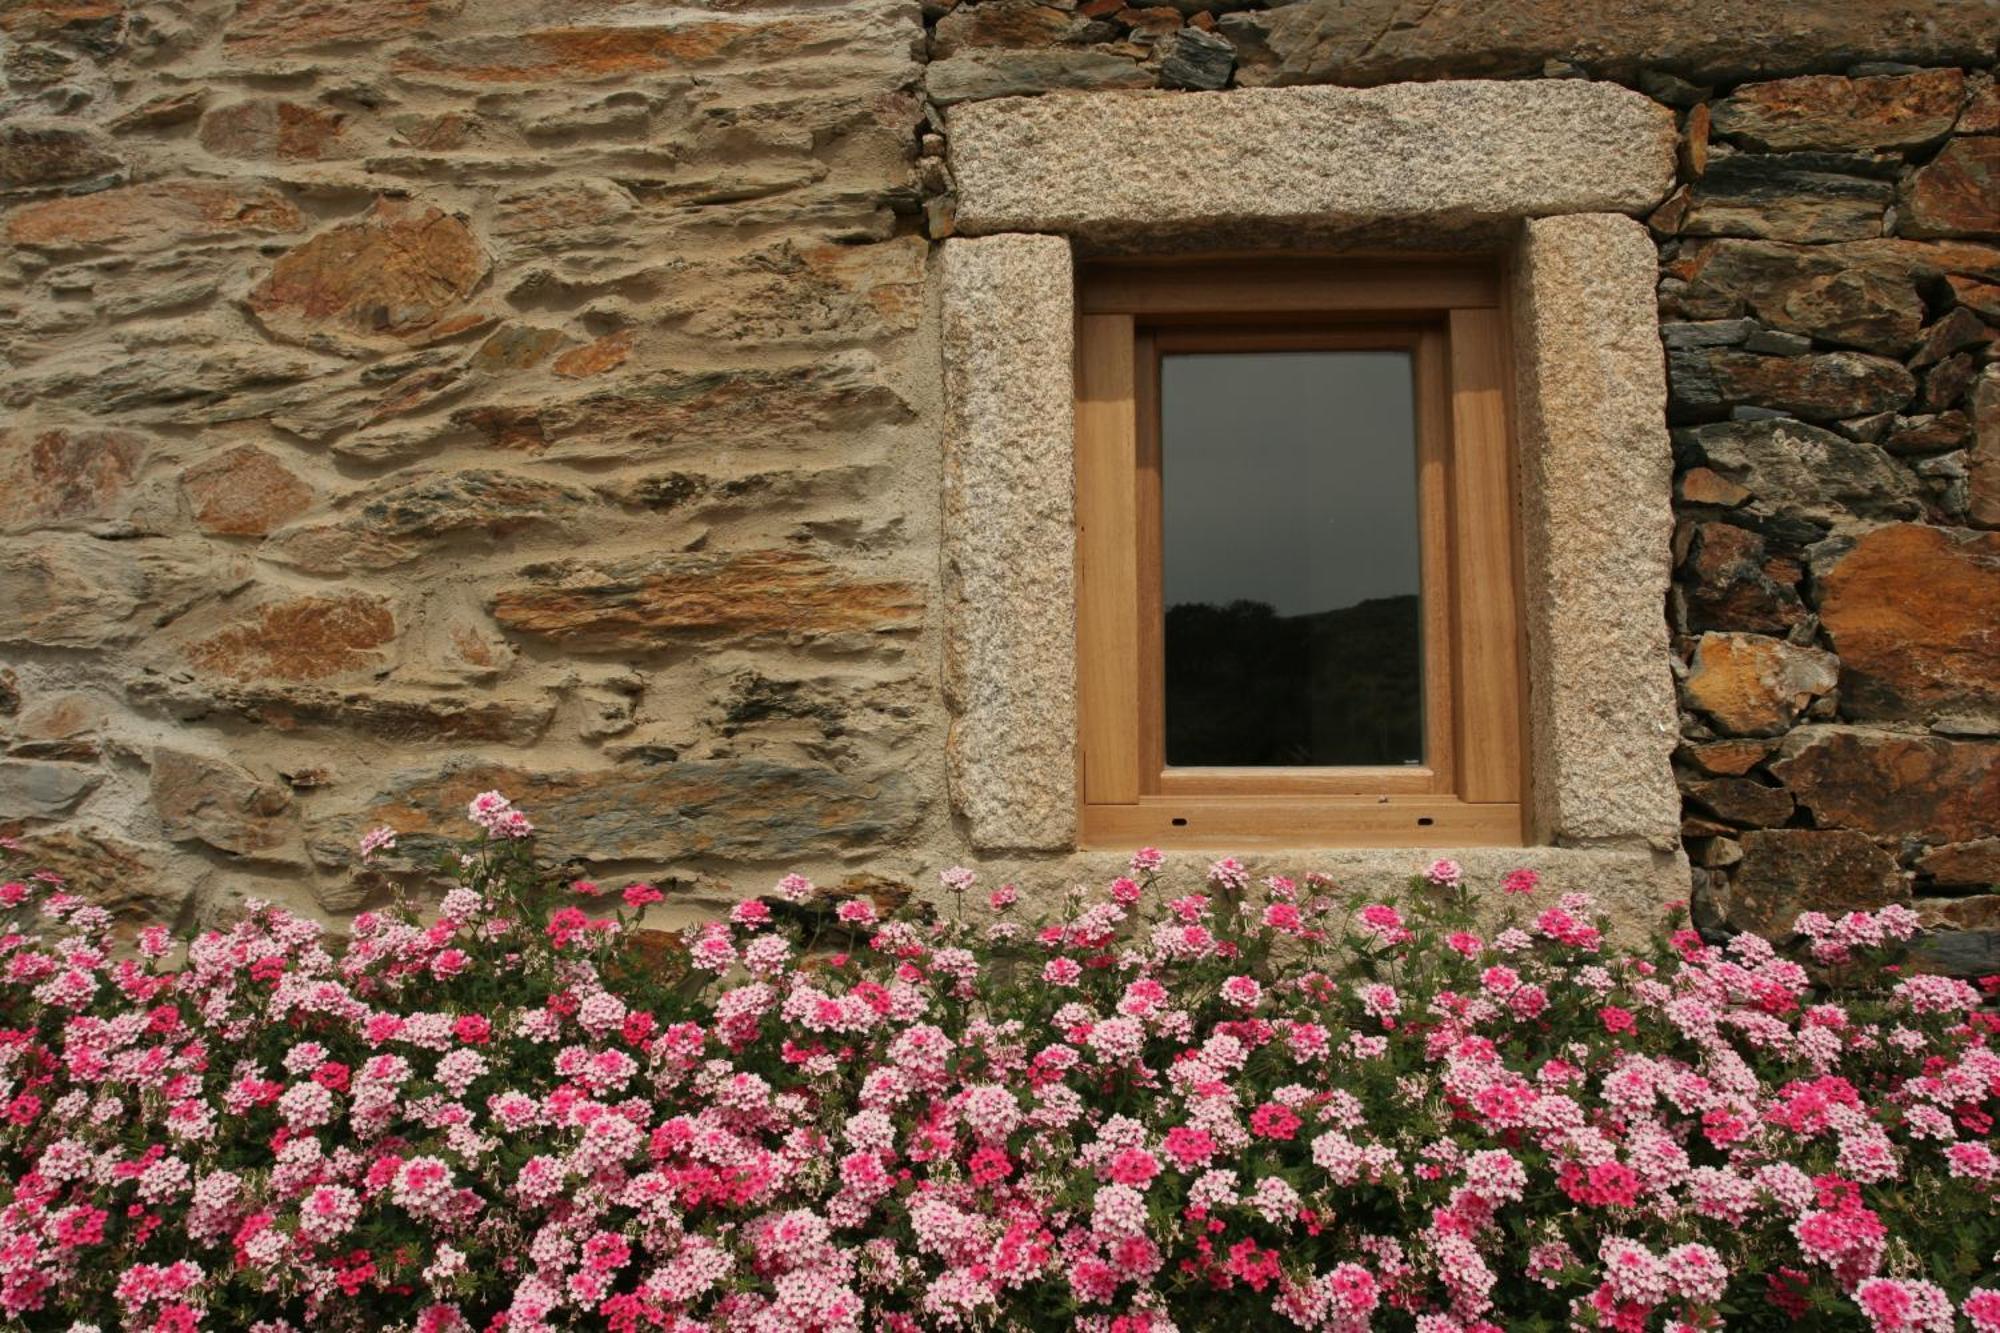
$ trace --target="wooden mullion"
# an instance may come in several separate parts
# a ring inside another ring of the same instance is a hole
[[[1139,611],[1134,320],[1128,315],[1085,315],[1079,319],[1076,372],[1076,507],[1078,570],[1078,692],[1083,799],[1087,805],[1133,803],[1139,797]]]
[[[1452,507],[1456,573],[1458,792],[1472,802],[1517,801],[1522,791],[1520,617],[1513,534],[1514,496],[1505,386],[1507,367],[1504,327],[1496,310],[1458,310],[1451,313]]]
[[[1458,656],[1454,611],[1454,577],[1451,466],[1452,432],[1448,343],[1444,327],[1426,329],[1417,346],[1413,364],[1416,410],[1420,560],[1420,594],[1425,764],[1435,775],[1435,792],[1457,791],[1459,736],[1456,716]]]
[[[1150,330],[1136,332],[1134,357],[1136,470],[1135,481],[1138,616],[1139,734],[1138,767],[1141,793],[1158,792],[1165,761],[1164,564],[1162,449],[1159,404],[1159,348]]]

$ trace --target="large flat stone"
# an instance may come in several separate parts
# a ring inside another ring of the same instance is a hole
[[[1730,926],[1776,939],[1791,935],[1794,919],[1804,911],[1821,911],[1836,914],[1852,910],[1870,910],[1908,899],[1909,889],[1891,857],[1862,833],[1843,830],[1751,830],[1740,837],[1743,857],[1730,882],[1724,916]]]
[[[104,774],[98,769],[77,764],[36,760],[0,759],[0,818],[56,819],[71,813],[79,803],[102,783]]]
[[[1985,136],[1963,136],[1947,144],[1938,157],[1914,173],[1908,182],[1900,231],[1916,237],[2000,236],[2000,138]]]
[[[261,553],[266,558],[319,575],[392,568],[415,560],[446,538],[464,534],[483,544],[503,543],[526,531],[557,531],[595,506],[592,496],[579,488],[524,475],[491,469],[469,469],[396,484],[356,497],[347,516],[329,522],[291,528],[274,536]]]
[[[1666,393],[1653,292],[1657,254],[1640,223],[1599,215],[1543,219],[1526,224],[1514,257],[1515,344],[1530,679],[1530,735],[1535,837],[1580,844],[1634,842],[1670,848],[1678,837],[1680,801],[1670,768],[1677,718],[1663,606],[1670,577],[1672,457],[1664,422]]]
[[[1301,243],[1353,234],[1471,233],[1509,219],[1585,212],[1638,212],[1652,208],[1672,182],[1675,134],[1670,112],[1637,94],[1606,84],[1550,80],[1538,83],[1438,83],[1363,90],[1325,87],[1190,94],[1141,92],[964,103],[948,112],[950,159],[959,190],[958,227],[964,234],[1054,230],[1109,248],[1173,239],[1198,240],[1210,248],[1238,241]]]
[[[130,507],[134,484],[152,444],[146,436],[126,430],[60,427],[0,428],[0,490],[9,498],[0,518],[0,531],[18,532],[46,528],[93,529],[123,519]]]
[[[1845,515],[1912,517],[1918,513],[1916,481],[1878,446],[1794,420],[1768,419],[1743,422],[1718,422],[1676,432],[1674,439],[1683,452],[1749,491],[1758,510],[1825,523]]]
[[[453,327],[448,318],[458,313],[492,267],[489,256],[463,220],[435,208],[384,197],[363,217],[332,227],[285,253],[246,298],[248,307],[272,336],[309,345],[397,346]]]
[[[265,860],[300,861],[297,821],[289,791],[278,781],[259,777],[225,759],[161,745],[154,751],[150,777],[150,798],[166,838],[177,841],[199,841],[226,853]]]
[[[6,235],[14,244],[31,250],[60,253],[102,248],[129,251],[153,251],[186,245],[203,245],[298,232],[304,225],[302,214],[290,200],[272,188],[230,182],[186,179],[158,181],[45,202],[18,209],[7,217]]]
[[[245,575],[236,561],[218,558],[202,544],[180,540],[102,541],[75,534],[47,534],[0,543],[0,642],[57,648],[101,648],[130,642],[183,613],[201,599],[240,585]]]
[[[1130,56],[1089,49],[971,49],[961,50],[927,65],[924,85],[931,99],[942,106],[1003,97],[1027,96],[1055,90],[1082,91],[1147,88],[1154,84],[1155,74]]]
[[[399,776],[356,817],[332,820],[314,832],[336,854],[352,850],[352,833],[383,823],[406,834],[462,838],[478,834],[465,818],[466,803],[479,792],[496,789],[507,793],[541,828],[540,846],[552,854],[597,861],[705,856],[778,861],[851,848],[887,849],[914,831],[923,803],[908,775],[893,771],[865,779],[827,769],[747,760],[676,762],[614,769],[545,771],[469,761]]]
[[[1673,300],[1682,319],[1717,320],[1751,314],[1776,328],[1841,345],[1901,357],[1918,345],[1927,310],[1920,290],[1953,276],[1991,282],[2000,280],[2000,247],[1964,242],[1928,242],[1885,238],[1824,245],[1805,245],[1771,241],[1726,239],[1690,244],[1665,270],[1687,285]]]
[[[1065,241],[1053,237],[1009,236],[947,241],[943,261],[943,339],[947,398],[945,523],[946,693],[953,715],[947,750],[953,802],[975,847],[1056,850],[1072,846],[1076,833],[1076,703],[1075,699],[1071,258]]]
[[[1712,131],[1767,151],[1885,149],[1916,148],[1939,139],[1951,130],[1965,100],[1966,82],[1963,71],[1951,68],[1855,78],[1831,75],[1815,75],[1742,85],[1712,108]]]
[[[601,561],[580,559],[532,565],[517,571],[518,582],[501,589],[490,602],[494,618],[508,630],[551,640],[570,650],[592,652],[646,651],[703,638],[796,637],[810,639],[850,633],[876,634],[914,629],[923,621],[923,590],[910,582],[860,577],[814,556],[781,549],[724,554],[648,555]]]
[[[241,681],[266,680],[315,681],[367,672],[384,665],[384,650],[396,636],[396,622],[387,600],[368,594],[351,591],[276,598],[248,608],[183,651],[187,662],[206,674]]]
[[[1787,737],[1769,768],[1812,815],[1816,827],[1851,828],[1885,839],[1913,837],[1946,844],[2000,836],[2000,744],[1984,741],[1957,741],[1935,736],[1911,736],[1836,727],[1800,728]]]
[[[1837,539],[1815,549],[1819,610],[1826,631],[1840,657],[1843,713],[1857,719],[1925,719],[1940,714],[1966,713],[2000,718],[2000,534],[1903,524],[1871,530],[1850,543]]]
[[[871,429],[905,424],[917,415],[911,403],[887,382],[878,363],[864,352],[848,352],[805,364],[696,371],[658,370],[580,397],[545,403],[467,408],[456,414],[453,422],[484,433],[496,445],[565,461],[633,463],[671,458],[702,459],[719,450],[757,449],[809,451],[824,445],[829,436],[850,440]]]
[[[1242,83],[1378,83],[1402,79],[1538,76],[1550,61],[1576,65],[1602,76],[1634,75],[1641,69],[1665,70],[1704,83],[1845,69],[1860,61],[1983,66],[1992,59],[1996,22],[1987,0],[1787,0],[1780,4],[1745,6],[1733,0],[1634,0],[1613,4],[1577,4],[1570,0],[1469,0],[1449,5],[1416,5],[1404,0],[1305,0],[1262,12],[1226,16],[1220,25],[1243,52]]]

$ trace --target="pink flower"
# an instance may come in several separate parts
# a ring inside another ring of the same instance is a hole
[[[1158,848],[1144,847],[1132,854],[1129,863],[1130,872],[1135,875],[1144,874],[1158,870],[1165,860],[1163,854]]]
[[[1110,1179],[1115,1183],[1144,1188],[1159,1174],[1159,1163],[1151,1154],[1139,1148],[1129,1148],[1119,1153],[1111,1162],[1108,1173]]]
[[[1503,891],[1510,894],[1525,894],[1533,892],[1540,882],[1539,873],[1531,869],[1520,868],[1509,872],[1502,881]]]
[[[1220,889],[1240,892],[1248,887],[1249,873],[1238,859],[1231,857],[1225,857],[1214,862],[1209,866],[1207,874],[1208,882]]]
[[[1459,863],[1450,859],[1438,859],[1429,864],[1424,871],[1424,878],[1435,887],[1456,889],[1463,882],[1463,870]]]
[[[1208,1131],[1185,1126],[1176,1126],[1167,1132],[1162,1147],[1167,1156],[1171,1158],[1182,1171],[1190,1171],[1208,1162],[1219,1150],[1216,1140]]]
[[[1288,1108],[1276,1103],[1266,1103],[1256,1108],[1251,1114],[1249,1122],[1252,1133],[1262,1138],[1278,1140],[1288,1140],[1293,1139],[1302,1122],[1299,1116]]]
[[[1221,984],[1221,995],[1224,1000],[1240,1009],[1256,1008],[1262,997],[1262,987],[1256,979],[1246,975],[1232,975]]]
[[[627,907],[636,910],[663,900],[664,895],[653,885],[642,882],[636,882],[627,885],[622,892],[622,900]]]
[[[373,859],[376,854],[386,850],[393,850],[396,845],[397,830],[386,826],[374,828],[361,836],[359,843],[360,859],[365,863]]]
[[[844,923],[865,925],[875,923],[878,919],[874,903],[870,899],[856,897],[848,899],[840,903],[836,909],[836,917]]]

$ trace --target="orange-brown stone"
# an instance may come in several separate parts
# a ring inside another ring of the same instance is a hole
[[[1745,633],[1708,633],[1700,636],[1685,685],[1688,703],[1710,716],[1725,731],[1738,735],[1773,735],[1788,728],[1813,699],[1835,687],[1839,664],[1833,655],[1815,649],[1799,647],[1780,639]]]
[[[148,447],[145,437],[132,432],[112,429],[62,428],[35,430],[0,428],[0,487],[9,498],[0,527],[15,529],[108,521],[122,516],[120,503],[129,492]]]
[[[377,42],[418,31],[434,17],[447,17],[460,11],[464,0],[243,0],[225,30],[225,43],[233,50],[260,53],[275,53],[338,43]]]
[[[295,232],[304,226],[298,207],[276,190],[221,181],[167,180],[39,203],[15,211],[6,221],[9,241],[27,248],[52,251],[106,247],[145,251],[233,237],[254,237]]]
[[[1817,580],[1820,617],[1841,661],[1843,713],[1856,718],[1920,718],[1939,713],[2000,711],[2000,535],[1901,523],[1867,532],[1844,553],[1832,559]]]
[[[306,161],[320,160],[335,151],[347,118],[337,111],[285,101],[265,99],[238,103],[209,113],[202,121],[198,138],[207,150],[220,156],[261,160]]]
[[[1751,499],[1750,491],[1709,468],[1695,467],[1689,469],[1680,479],[1681,499],[1687,503],[1734,508]]]
[[[636,651],[662,647],[686,636],[827,635],[848,632],[872,633],[916,628],[923,616],[923,595],[914,583],[857,578],[817,557],[789,551],[771,550],[729,554],[644,556],[603,563],[571,560],[521,569],[522,583],[500,590],[490,605],[496,619],[509,630],[555,640],[570,649],[588,651]]]
[[[1753,830],[1740,836],[1743,859],[1732,876],[1725,915],[1731,926],[1777,939],[1791,935],[1794,919],[1804,911],[1840,912],[1872,909],[1907,900],[1909,891],[1892,858],[1862,833],[1843,830]]]
[[[1711,742],[1685,745],[1680,752],[1685,759],[1702,772],[1716,776],[1742,776],[1762,762],[1772,751],[1773,743],[1767,740],[1753,739],[1728,739]]]
[[[1906,235],[1922,237],[2000,236],[2000,136],[1961,136],[1949,142],[1934,160],[1914,173],[1907,184],[1899,229]]]
[[[1956,886],[1983,886],[2000,885],[2000,836],[1962,843],[1939,846],[1927,849],[1916,862],[1916,869],[1941,884]]]
[[[1915,147],[1937,140],[1952,129],[1965,95],[1965,76],[1959,69],[1932,69],[1909,74],[1850,78],[1832,75],[1815,75],[1742,85],[1712,109],[1715,131],[1769,151],[1842,150]]]
[[[443,332],[491,269],[489,257],[464,221],[430,206],[383,198],[363,217],[326,230],[287,252],[248,296],[249,307],[272,334],[302,343],[323,337],[408,341]]]
[[[1939,842],[1959,842],[2000,835],[2000,743],[1813,727],[1800,729],[1787,738],[1770,770],[1811,814],[1816,828],[1852,828],[1882,838],[1914,837]]]
[[[300,597],[261,605],[247,618],[196,643],[186,653],[191,664],[207,672],[243,681],[271,678],[308,681],[368,670],[382,664],[381,649],[393,639],[396,628],[393,614],[384,600],[356,592]]]
[[[574,26],[408,47],[394,61],[398,73],[438,75],[470,83],[569,83],[672,71],[728,60],[750,61],[806,54],[825,31],[820,23],[803,18],[761,22],[715,20],[663,25]]]
[[[180,481],[199,526],[218,535],[262,536],[311,508],[313,489],[270,454],[252,445],[243,445],[185,470]]]
[[[633,345],[633,336],[630,330],[621,330],[564,353],[551,364],[555,374],[567,378],[588,378],[607,372],[622,364],[629,358]]]

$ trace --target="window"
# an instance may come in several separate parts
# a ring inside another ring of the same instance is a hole
[[[1481,265],[1246,261],[1224,264],[1101,264],[1079,273],[1076,384],[1077,643],[1082,838],[1086,845],[1497,845],[1523,841],[1522,657],[1504,334],[1497,273]]]

